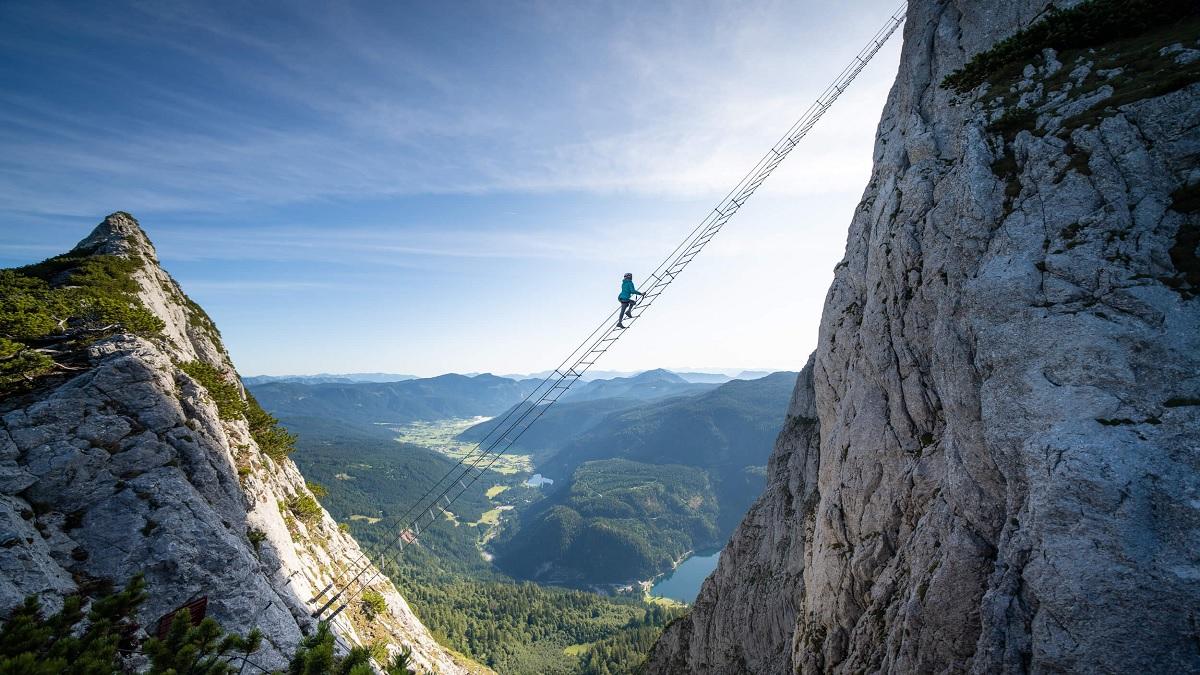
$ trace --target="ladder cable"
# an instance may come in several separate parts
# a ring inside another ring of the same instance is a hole
[[[614,320],[622,309],[615,310],[598,326],[518,404],[492,425],[482,439],[470,450],[439,480],[431,485],[396,521],[402,528],[390,542],[385,541],[373,547],[371,556],[364,550],[309,602],[318,602],[332,589],[338,589],[312,615],[318,618],[337,603],[336,615],[379,578],[383,571],[377,565],[373,570],[370,561],[416,542],[422,533],[438,521],[438,513],[448,513],[441,505],[449,506],[492,467],[559,398],[650,309],[664,291],[712,240],[837,100],[901,25],[905,17],[906,3],[902,5],[805,112],[718,204],[646,278],[649,284],[623,328],[618,328]]]

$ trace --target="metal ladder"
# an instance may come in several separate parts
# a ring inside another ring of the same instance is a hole
[[[399,520],[405,526],[390,543],[375,551],[376,557],[415,543],[470,486],[482,477],[501,456],[650,309],[667,288],[712,240],[829,109],[903,22],[907,5],[902,5],[799,119],[687,237],[647,277],[649,283],[624,329],[618,328],[615,319],[621,310],[612,313],[521,402],[496,423],[484,438],[441,479],[432,485]],[[381,573],[377,567],[372,573],[369,559],[365,551],[309,602],[316,603],[337,588],[311,616],[332,621],[362,592],[378,579]]]

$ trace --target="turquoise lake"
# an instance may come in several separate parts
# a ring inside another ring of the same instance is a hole
[[[654,584],[651,591],[652,595],[669,598],[690,604],[694,601],[705,578],[714,570],[718,563],[720,551],[691,556],[678,565],[673,571]]]

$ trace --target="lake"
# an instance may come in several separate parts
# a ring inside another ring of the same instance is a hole
[[[719,550],[714,552],[695,555],[688,558],[681,563],[671,572],[654,584],[651,590],[652,595],[669,598],[690,604],[694,601],[704,580],[717,566],[720,554]]]

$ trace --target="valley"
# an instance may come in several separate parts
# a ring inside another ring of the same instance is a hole
[[[681,613],[707,572],[707,556],[689,556],[721,545],[762,485],[766,460],[789,398],[795,374],[778,373],[752,380],[695,383],[658,369],[634,376],[592,380],[557,405],[445,513],[446,519],[400,557],[376,559],[442,643],[504,673],[564,673],[619,672],[639,661],[663,624]],[[406,523],[402,517],[425,488],[474,448],[493,423],[529,389],[521,380],[483,376],[446,376],[389,383],[271,380],[249,385],[250,390],[298,439],[294,458],[307,479],[323,488],[322,505],[369,550],[379,549]],[[670,598],[653,596],[651,587],[669,577]],[[566,616],[541,616],[539,607],[555,608]],[[409,395],[410,390],[431,393],[433,402]],[[577,622],[564,607],[583,612]],[[501,607],[500,629],[492,620]]]
[[[469,455],[477,443],[460,438],[461,434],[470,428],[486,423],[490,418],[482,416],[472,418],[420,421],[402,425],[381,425],[394,433],[397,441],[421,446],[435,451],[457,461]],[[490,466],[491,470],[502,475],[510,475],[530,472],[533,466],[531,455],[510,452],[498,457],[495,463]]]

